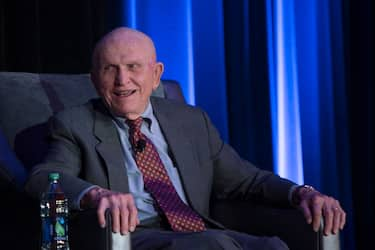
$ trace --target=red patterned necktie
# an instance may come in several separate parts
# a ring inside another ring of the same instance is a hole
[[[164,213],[173,231],[186,232],[197,232],[205,230],[205,225],[201,217],[193,210],[181,200],[174,187],[159,156],[158,152],[153,144],[140,130],[142,124],[143,118],[141,117],[134,120],[125,120],[129,127],[129,140],[133,148],[136,164],[142,173],[146,189],[151,193],[161,211]]]

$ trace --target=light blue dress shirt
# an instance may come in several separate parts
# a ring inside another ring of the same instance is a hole
[[[128,138],[129,134],[127,125],[124,118],[115,117],[114,120],[120,139],[122,146],[125,166],[127,173],[130,193],[133,195],[138,212],[138,216],[141,221],[158,216],[158,215],[154,207],[154,202],[155,202],[150,193],[145,190],[143,178],[141,171],[137,167],[133,154],[132,148]],[[181,199],[187,204],[185,195],[177,168],[174,166],[172,161],[168,154],[168,146],[160,128],[159,124],[153,113],[153,109],[150,101],[142,116],[144,119],[141,128],[141,132],[152,141],[156,148],[170,178],[172,183]]]

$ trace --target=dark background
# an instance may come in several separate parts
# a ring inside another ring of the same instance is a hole
[[[34,72],[79,73],[88,72],[90,65],[90,55],[95,41],[117,23],[115,19],[116,13],[120,9],[115,6],[108,6],[105,1],[71,1],[40,1],[36,0],[24,1],[2,1],[0,7],[1,15],[0,32],[0,69],[3,71],[17,71]]]
[[[42,1],[34,0],[22,1],[0,0],[0,71],[18,71],[47,73],[84,73],[89,71],[91,52],[95,43],[104,33],[121,24],[122,1]],[[372,0],[342,0],[343,8],[344,60],[347,95],[348,121],[349,140],[350,177],[352,184],[352,197],[346,197],[353,203],[353,231],[347,232],[344,237],[354,237],[356,249],[366,249],[371,248],[375,223],[374,213],[375,209],[374,203],[375,191],[373,182],[374,178],[374,80],[373,20],[374,12]],[[251,51],[259,60],[247,59],[242,50],[231,43],[234,34],[241,35],[242,29],[233,17],[239,13],[237,8],[230,4],[233,1],[224,1],[224,15],[228,97],[229,129],[230,141],[238,151],[248,154],[248,158],[265,166],[272,166],[272,145],[270,127],[268,119],[269,105],[264,97],[268,92],[267,63],[261,59],[267,53],[265,40],[264,7],[259,1],[250,1],[251,13],[250,29],[259,32],[252,44]],[[267,139],[260,144],[259,133],[253,132],[253,141],[244,140],[238,132],[243,122],[248,122],[258,118],[260,122],[257,127]],[[238,98],[238,91],[243,92],[244,87],[248,89],[255,101],[263,102],[265,112],[257,112],[249,106],[247,111],[241,101],[246,98]],[[241,60],[248,64],[248,71],[258,74],[244,74],[231,67],[232,61]],[[259,85],[239,86],[230,83],[247,81],[246,75],[253,82],[259,82]],[[242,109],[242,116],[237,118],[234,111]]]

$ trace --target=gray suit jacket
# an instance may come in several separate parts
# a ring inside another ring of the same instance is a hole
[[[288,204],[288,198],[289,190],[293,183],[269,172],[258,169],[250,163],[240,158],[236,152],[228,145],[224,143],[205,112],[197,108],[154,97],[150,97],[154,112],[169,146],[170,155],[178,169],[188,201],[195,210],[205,217],[209,217],[209,205],[211,197],[230,199],[262,200],[282,204]],[[95,99],[84,105],[65,110],[50,119],[50,147],[44,162],[34,167],[26,186],[26,190],[38,198],[47,185],[47,172],[56,171],[61,173],[63,188],[69,199],[74,199],[86,188],[93,184],[121,192],[129,192],[126,168],[124,168],[123,152],[115,126],[107,110],[99,99]]]

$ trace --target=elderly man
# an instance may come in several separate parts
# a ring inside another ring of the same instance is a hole
[[[113,221],[113,231],[125,234],[132,232],[132,245],[136,249],[288,249],[284,242],[275,237],[257,237],[224,229],[209,216],[209,205],[210,197],[250,200],[255,197],[281,204],[292,204],[298,207],[316,231],[319,227],[321,216],[325,217],[325,234],[336,233],[345,225],[345,213],[337,200],[322,194],[308,186],[299,186],[272,173],[258,169],[250,163],[240,158],[234,150],[223,142],[205,112],[197,108],[150,96],[152,92],[158,87],[164,66],[161,62],[157,62],[155,48],[152,41],[147,35],[135,30],[121,27],[114,30],[100,40],[94,50],[91,77],[100,98],[62,112],[51,118],[51,145],[44,162],[34,168],[27,185],[28,191],[37,196],[43,191],[41,183],[46,183],[48,171],[59,172],[62,176],[62,184],[73,209],[96,208],[100,226],[106,226],[104,212],[109,208]]]

